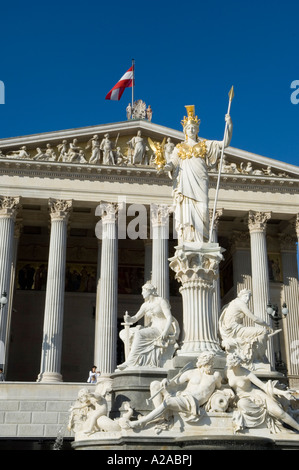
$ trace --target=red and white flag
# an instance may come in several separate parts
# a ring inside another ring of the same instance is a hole
[[[109,92],[106,96],[105,100],[120,100],[121,97],[125,89],[133,86],[134,74],[134,65],[132,65],[116,84]]]

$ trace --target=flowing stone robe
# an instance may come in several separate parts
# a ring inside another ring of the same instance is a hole
[[[264,356],[266,351],[269,333],[265,326],[260,324],[252,326],[245,325],[244,320],[246,316],[252,320],[261,322],[262,320],[254,317],[254,316],[242,299],[238,297],[223,307],[219,320],[219,333],[221,337],[222,345],[227,351],[232,352],[232,350],[236,350],[247,362],[247,367],[252,368],[255,361],[261,361],[263,364]]]
[[[149,326],[143,327],[139,325],[130,329],[130,337],[131,347],[129,355],[124,364],[117,367],[120,369],[135,367],[161,367],[165,359],[171,358],[177,346],[176,344],[179,334],[179,326],[177,321],[172,315],[170,311],[170,305],[168,301],[157,296],[155,302],[145,302],[142,307],[143,313]],[[121,329],[120,338],[125,342],[126,331]],[[169,329],[164,340],[161,335],[165,329]]]
[[[174,150],[171,159],[173,170],[172,174],[173,180],[173,194],[175,209],[176,229],[178,233],[178,238],[187,241],[204,242],[209,238],[209,226],[208,193],[209,185],[208,170],[216,164],[219,155],[223,144],[222,142],[203,140],[191,146],[186,143],[178,144]]]

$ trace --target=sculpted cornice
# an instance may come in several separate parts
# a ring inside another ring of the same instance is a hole
[[[95,181],[122,182],[132,184],[150,184],[171,186],[172,182],[167,175],[158,175],[155,168],[147,166],[132,167],[118,166],[104,166],[84,165],[67,163],[24,161],[6,159],[0,161],[0,175],[22,176],[42,178]],[[280,193],[298,193],[299,183],[299,179],[291,178],[268,177],[245,175],[223,174],[221,177],[221,187],[228,190],[254,191]],[[217,175],[214,171],[209,174],[211,188],[216,188],[217,180]]]
[[[7,160],[3,161],[0,160],[0,175],[25,176],[42,178],[80,180],[95,181],[124,182],[134,184],[145,184],[166,185],[171,186],[171,181],[166,175],[157,175],[156,168],[146,167],[128,167],[106,166],[83,165],[51,162],[35,162]]]
[[[260,191],[264,192],[287,193],[298,193],[299,179],[296,178],[272,177],[251,175],[221,174],[221,187],[225,187],[225,189],[248,191]],[[210,180],[210,187],[216,187],[218,175],[213,172],[209,174]]]

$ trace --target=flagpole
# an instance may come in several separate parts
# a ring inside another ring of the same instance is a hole
[[[133,73],[132,90],[132,108],[133,110],[134,102],[134,90],[135,74],[135,62],[133,58],[132,61],[132,67]]]
[[[210,228],[209,243],[211,243],[214,224],[216,209],[217,202],[221,175],[222,165],[224,154],[224,147],[227,135],[228,127],[228,125],[226,121],[224,136],[222,148],[220,161],[219,168],[217,184],[216,189],[216,193],[215,197],[214,204],[212,219]],[[230,113],[231,103],[234,96],[234,90],[232,85],[230,92],[229,93],[229,101],[227,114],[229,115]]]

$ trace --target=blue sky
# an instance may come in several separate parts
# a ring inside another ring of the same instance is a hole
[[[125,2],[79,1],[25,2],[17,1],[2,4],[0,26],[1,48],[0,79],[5,83],[5,104],[0,106],[0,137],[3,138],[122,121],[126,120],[125,109],[131,98],[131,90],[127,89],[119,102],[105,101],[105,96],[135,59],[136,67],[135,98],[143,100],[153,108],[153,122],[180,130],[180,122],[185,113],[185,105],[194,104],[201,121],[200,135],[210,139],[222,139],[229,91],[234,84],[235,93],[231,113],[235,125],[231,146],[297,165],[299,161],[299,106],[291,103],[291,83],[299,78],[299,1],[253,0],[246,3],[239,1],[177,1]]]

